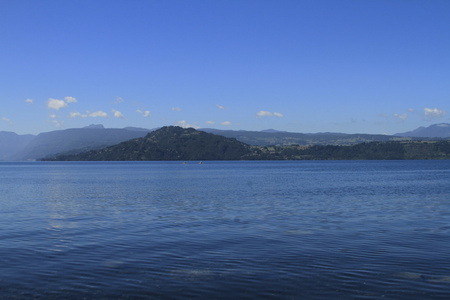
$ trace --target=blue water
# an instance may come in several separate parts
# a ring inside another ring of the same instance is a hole
[[[187,298],[220,299],[450,299],[450,161],[309,161],[305,162],[206,162],[202,164],[173,162],[70,162],[0,163],[0,299],[183,299]]]

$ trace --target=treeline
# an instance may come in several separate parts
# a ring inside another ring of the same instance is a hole
[[[344,146],[330,145],[320,145],[304,146],[300,145],[280,146],[251,146],[233,138],[229,138],[189,128],[188,129],[171,126],[148,133],[145,137],[131,140],[99,150],[93,150],[76,154],[68,154],[51,157],[42,160],[65,161],[146,161],[185,160],[404,160],[427,159],[450,159],[450,140],[430,141],[404,141],[370,142]]]
[[[168,126],[147,134],[145,137],[131,140],[99,150],[93,150],[76,154],[64,154],[53,157],[48,157],[41,160],[48,161],[158,161],[181,160],[240,160],[245,155],[251,152],[250,146],[236,140],[196,130],[192,128],[185,129],[180,127],[172,126]]]
[[[282,146],[254,147],[254,151],[251,159],[260,159],[264,160],[268,159],[277,160],[405,160],[450,159],[450,140],[443,141],[430,141],[422,142],[418,141],[402,142],[376,142],[364,143],[348,146],[341,146],[331,145],[321,146],[317,145],[313,146]]]

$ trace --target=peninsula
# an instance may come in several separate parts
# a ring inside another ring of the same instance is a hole
[[[144,137],[130,140],[98,150],[93,150],[75,154],[63,154],[41,159],[45,161],[155,161],[224,160],[394,160],[417,159],[450,159],[450,140],[425,141],[403,141],[369,142],[346,146],[332,145],[323,145],[303,146],[299,145],[277,146],[252,146],[235,139],[201,131],[191,128],[183,128],[175,126],[166,126],[149,133]]]

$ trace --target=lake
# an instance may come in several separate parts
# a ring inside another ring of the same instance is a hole
[[[282,161],[222,162],[206,161],[201,164],[197,162],[56,162],[0,163],[0,299],[177,299],[194,298],[213,299],[450,299],[450,161]]]

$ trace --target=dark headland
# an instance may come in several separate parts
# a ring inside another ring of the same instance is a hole
[[[422,159],[450,159],[450,140],[423,141],[403,141],[369,142],[343,146],[335,145],[321,145],[303,146],[299,145],[277,146],[252,146],[234,139],[189,128],[183,128],[175,126],[166,126],[149,133],[144,137],[134,139],[101,149],[88,151],[76,154],[58,155],[42,159],[46,161],[183,161],[196,160],[200,161],[215,160],[399,160]]]

